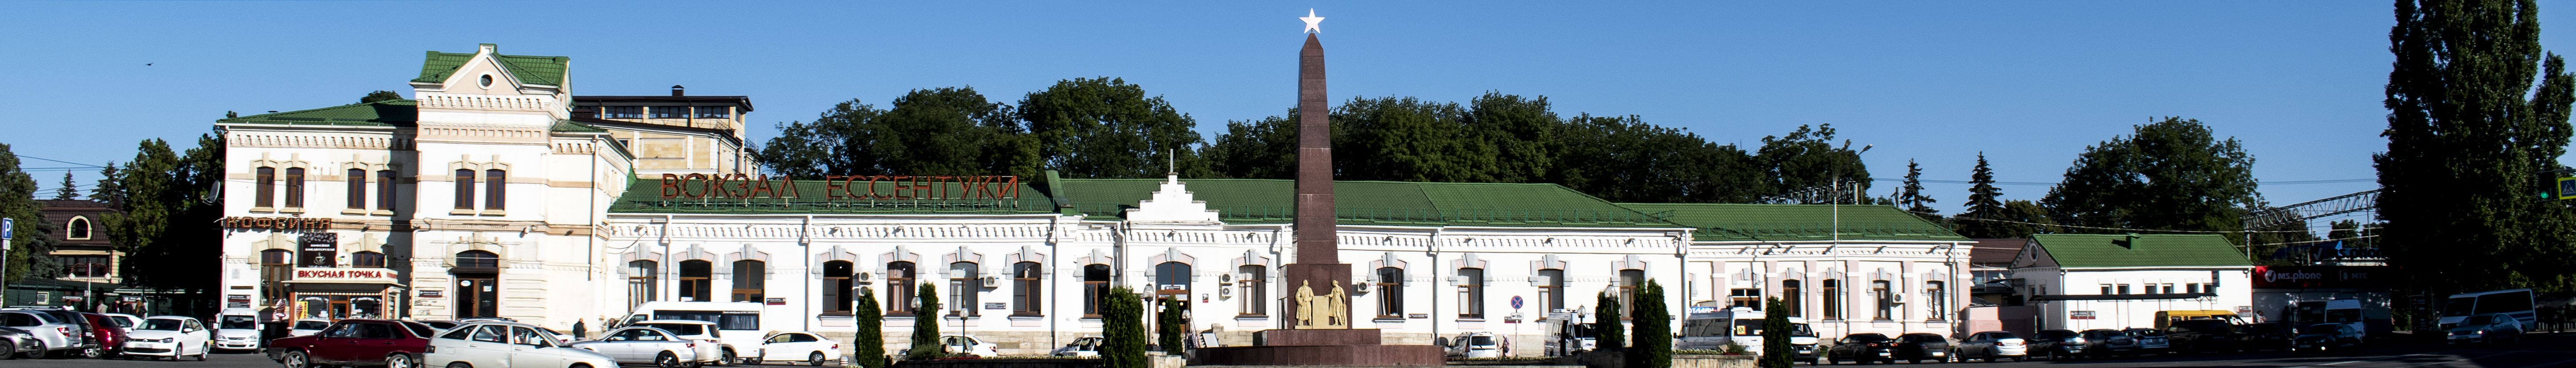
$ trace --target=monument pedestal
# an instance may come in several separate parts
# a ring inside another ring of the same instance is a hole
[[[1378,329],[1272,329],[1258,332],[1262,346],[1210,347],[1198,349],[1189,361],[1190,365],[1304,366],[1438,366],[1446,364],[1440,347],[1428,345],[1381,345],[1381,335]]]

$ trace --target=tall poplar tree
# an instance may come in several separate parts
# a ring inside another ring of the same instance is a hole
[[[2538,10],[2533,0],[2403,0],[2395,2],[2395,24],[2389,34],[2394,60],[2386,88],[2388,150],[2373,157],[2382,184],[2378,211],[2388,224],[2384,234],[2391,264],[2408,268],[2418,290],[2432,295],[2524,286],[2563,290],[2569,287],[2570,259],[2568,206],[2541,197],[2570,139],[2569,110],[2576,97],[2576,77],[2568,74],[2562,57],[2542,50]],[[2418,327],[2429,327],[2430,318],[2417,318]]]

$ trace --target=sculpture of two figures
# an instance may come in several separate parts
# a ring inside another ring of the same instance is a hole
[[[1316,295],[1311,287],[1311,281],[1302,281],[1295,295],[1296,311],[1294,326],[1301,329],[1348,329],[1351,324],[1347,314],[1347,296],[1341,286],[1336,283],[1328,294]]]

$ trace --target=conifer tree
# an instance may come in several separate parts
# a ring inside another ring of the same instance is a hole
[[[1138,294],[1126,286],[1119,286],[1112,289],[1101,303],[1104,304],[1101,318],[1103,322],[1103,341],[1100,349],[1104,368],[1147,368],[1152,366],[1146,355],[1146,339],[1143,324],[1142,305]]]
[[[1598,300],[1594,315],[1595,323],[1596,351],[1623,351],[1625,340],[1625,328],[1620,320],[1626,316],[1620,302],[1614,295],[1607,291],[1597,294]]]
[[[855,321],[858,327],[850,360],[865,368],[885,368],[888,364],[884,348],[883,324],[882,311],[871,288],[861,287],[858,291],[859,298],[856,302]]]
[[[914,311],[914,328],[911,338],[911,347],[903,359],[910,360],[924,360],[946,358],[945,347],[939,343],[941,318],[939,312],[940,306],[935,283],[920,283],[916,296],[919,302]]]

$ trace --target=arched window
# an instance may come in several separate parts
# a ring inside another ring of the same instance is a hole
[[[649,301],[657,300],[658,273],[659,273],[658,263],[651,260],[635,260],[627,263],[628,270],[629,306],[633,307]]]
[[[383,253],[368,251],[351,252],[351,263],[353,267],[364,268],[386,268],[386,255]]]
[[[485,170],[485,176],[486,189],[484,210],[503,210],[505,207],[507,171],[498,169]]]
[[[92,238],[92,231],[91,222],[84,217],[75,217],[67,222],[67,234],[66,238],[72,240],[84,240]]]
[[[1871,284],[1870,292],[1876,299],[1877,305],[1874,320],[1893,320],[1896,307],[1893,291],[1890,282],[1886,280],[1874,280]]]
[[[1014,288],[1013,301],[1013,316],[1036,316],[1041,314],[1041,305],[1043,268],[1036,262],[1017,262],[1012,265],[1012,283]]]
[[[821,304],[824,315],[850,315],[854,310],[854,285],[852,278],[854,264],[849,261],[834,260],[823,263],[823,279],[821,294],[822,299]]]
[[[1825,320],[1838,320],[1844,318],[1844,314],[1847,309],[1847,304],[1838,279],[1821,280],[1820,291],[1823,301],[1821,314]]]
[[[1238,274],[1235,282],[1240,290],[1236,296],[1240,304],[1239,309],[1240,315],[1249,317],[1266,315],[1266,307],[1271,301],[1267,295],[1267,289],[1264,285],[1266,280],[1266,268],[1261,265],[1243,265],[1238,268]]]
[[[1090,264],[1084,266],[1082,276],[1084,294],[1083,313],[1085,318],[1099,318],[1104,299],[1109,295],[1111,274],[1111,266],[1104,264]]]
[[[715,301],[711,297],[712,261],[693,259],[682,261],[679,265],[678,284],[680,301]]]
[[[1156,265],[1154,274],[1156,289],[1153,294],[1160,295],[1181,295],[1185,300],[1191,291],[1190,284],[1192,270],[1190,264],[1174,261],[1160,263]]]
[[[1377,318],[1386,319],[1399,319],[1404,318],[1403,299],[1404,301],[1403,288],[1406,276],[1403,269],[1394,267],[1383,267],[1376,270],[1375,275],[1375,290],[1378,307]]]
[[[1927,320],[1945,320],[1949,319],[1948,291],[1944,282],[1940,281],[1927,281],[1924,287],[1924,297],[1922,302],[1927,308]]]
[[[981,285],[977,278],[980,274],[980,266],[973,262],[955,262],[950,265],[949,288],[945,308],[949,315],[968,316],[978,316],[980,308],[978,297],[980,293]]]
[[[1565,308],[1565,282],[1564,269],[1540,269],[1537,275],[1542,278],[1538,286],[1538,300],[1543,304],[1542,312],[1551,312]]]
[[[455,186],[455,209],[462,210],[474,210],[475,198],[475,182],[476,172],[471,169],[457,169],[453,179]]]
[[[765,278],[766,273],[765,262],[757,260],[740,260],[733,263],[733,289],[731,295],[731,302],[764,302]]]
[[[285,190],[285,202],[284,207],[293,208],[304,208],[304,190],[306,178],[306,169],[299,167],[291,167],[286,169]]]
[[[266,166],[255,168],[255,179],[256,183],[255,198],[255,207],[273,207],[277,180],[275,168]]]
[[[887,308],[889,316],[898,315],[909,316],[914,314],[916,305],[913,300],[917,294],[916,277],[916,264],[908,261],[895,261],[887,264],[884,274],[887,281],[887,288],[886,299],[883,304]]]
[[[367,170],[353,168],[347,170],[345,177],[347,183],[346,194],[347,209],[366,209],[367,200],[366,192],[368,188],[367,183],[368,178]]]
[[[1779,313],[1784,313],[1788,316],[1797,317],[1803,317],[1803,307],[1802,281],[1793,279],[1781,281],[1781,288],[1779,293],[1785,310],[1772,312]]]
[[[457,268],[498,268],[498,258],[496,254],[488,251],[478,250],[469,250],[455,254],[455,263]]]
[[[1483,268],[1462,268],[1457,271],[1458,282],[1457,287],[1459,311],[1459,319],[1484,319],[1485,300],[1484,293],[1485,274]]]

